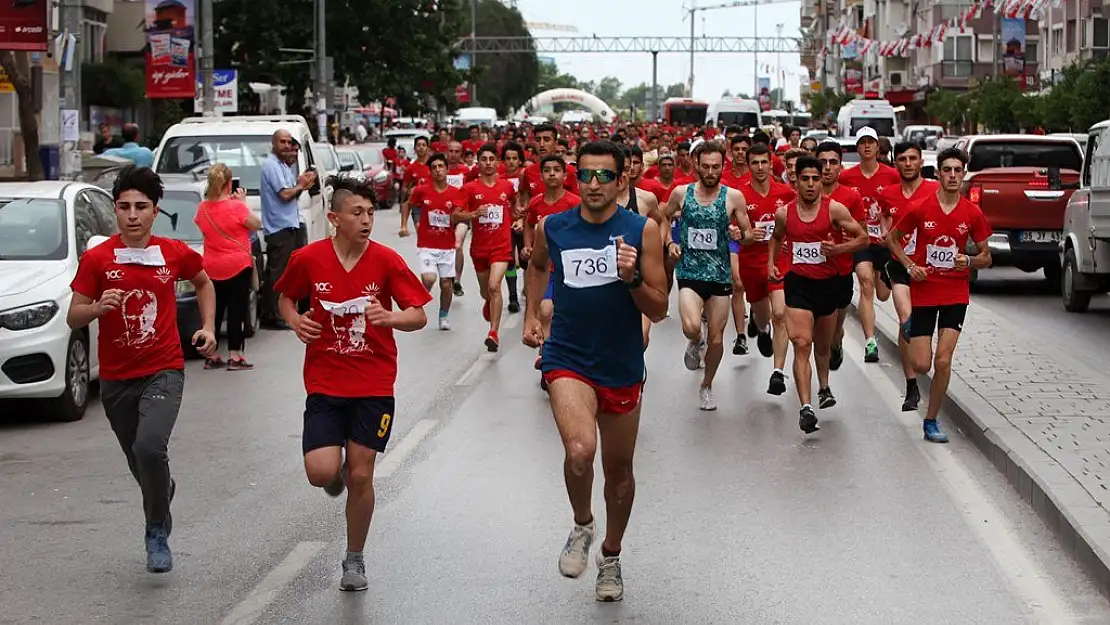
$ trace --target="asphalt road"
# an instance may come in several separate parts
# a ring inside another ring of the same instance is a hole
[[[546,622],[741,623],[1110,623],[1110,607],[1059,548],[1042,523],[987,462],[958,435],[948,447],[923,444],[917,415],[900,415],[896,368],[888,361],[865,368],[854,323],[845,366],[832,379],[841,405],[822,413],[822,432],[807,438],[798,431],[794,390],[779,399],[764,394],[771,364],[758,356],[727,356],[716,386],[719,411],[697,411],[697,376],[681,367],[683,341],[674,318],[656,326],[647,356],[650,373],[636,463],[638,498],[624,548],[625,602],[606,606],[593,601],[593,565],[579,581],[560,578],[555,564],[572,520],[561,477],[562,449],[527,348],[515,341],[520,320],[511,317],[497,358],[486,357],[475,281],[468,272],[466,296],[456,300],[453,331],[402,335],[397,419],[390,450],[379,462],[378,508],[367,552],[371,590],[351,595],[336,590],[343,543],[342,504],[306,484],[300,458],[302,348],[290,333],[265,332],[248,346],[257,370],[244,373],[207,372],[190,363],[183,409],[171,444],[171,463],[179,486],[175,506],[175,571],[161,577],[144,573],[140,498],[98,404],[76,424],[37,423],[0,412],[0,623],[216,624],[221,623],[535,623]],[[377,238],[412,256],[413,241],[396,241],[394,212],[379,217]],[[600,482],[595,490],[596,514],[604,518]]]

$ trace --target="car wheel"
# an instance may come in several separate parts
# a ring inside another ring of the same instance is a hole
[[[1076,284],[1078,271],[1076,258],[1074,249],[1069,248],[1065,254],[1061,283],[1061,291],[1064,307],[1068,312],[1082,313],[1088,310],[1092,294],[1091,292],[1078,290]]]
[[[57,421],[68,422],[75,422],[83,418],[87,407],[91,379],[90,372],[90,360],[88,340],[82,332],[72,332],[69,339],[65,364],[65,389],[61,396],[54,400],[53,415]]]

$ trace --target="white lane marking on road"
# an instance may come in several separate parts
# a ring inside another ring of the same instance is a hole
[[[438,422],[430,419],[424,419],[415,423],[408,433],[391,449],[386,452],[376,464],[374,477],[389,478],[420,443],[436,426]]]
[[[300,542],[253,590],[247,597],[234,608],[230,614],[221,621],[221,625],[249,625],[255,622],[270,603],[272,603],[281,591],[327,544],[326,542]]]
[[[465,386],[470,384],[473,380],[484,371],[495,358],[495,354],[487,352],[479,356],[475,361],[460,377],[455,384],[458,386]]]
[[[513,329],[519,325],[521,321],[521,312],[516,314],[510,314],[507,320],[503,320],[502,329]]]
[[[902,393],[881,369],[872,365],[861,366],[864,375],[871,380],[876,391],[930,465],[963,515],[966,523],[993,556],[1000,572],[1006,577],[1020,598],[1037,617],[1036,622],[1066,625],[1074,622],[1074,616],[1045,572],[1030,556],[1028,550],[1016,536],[1011,523],[993,503],[991,498],[947,445],[927,443],[922,438],[921,412],[901,412]],[[863,345],[854,337],[846,336],[844,342],[845,360],[862,364],[864,352]]]

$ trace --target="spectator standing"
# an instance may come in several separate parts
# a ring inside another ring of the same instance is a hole
[[[261,296],[261,324],[271,329],[291,329],[278,315],[273,286],[283,274],[293,251],[303,245],[300,230],[300,216],[298,199],[301,193],[310,189],[316,180],[315,172],[308,171],[297,175],[294,168],[297,161],[298,147],[291,134],[285,130],[277,130],[272,137],[272,153],[263,161],[260,189],[262,229],[266,246],[266,264]]]

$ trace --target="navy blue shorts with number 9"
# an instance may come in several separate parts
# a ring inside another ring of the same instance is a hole
[[[326,447],[344,447],[349,440],[379,452],[384,452],[390,437],[394,417],[395,401],[394,397],[368,397],[356,398],[336,397],[319,394],[309,394],[306,401],[302,442],[303,453]]]

